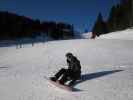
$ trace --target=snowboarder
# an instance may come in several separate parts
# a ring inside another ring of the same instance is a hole
[[[80,62],[72,53],[68,53],[64,56],[66,56],[67,60],[68,69],[63,68],[58,71],[60,72],[57,72],[54,76],[54,77],[49,78],[53,81],[57,81],[58,80],[60,84],[64,85],[67,81],[70,81],[69,85],[72,86],[76,81],[76,80],[80,79],[81,73],[81,67]]]

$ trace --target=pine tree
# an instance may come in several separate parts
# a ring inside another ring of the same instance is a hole
[[[101,36],[99,35],[103,34],[107,33],[107,29],[106,24],[103,20],[102,14],[100,12],[99,14],[96,21],[92,30],[93,34],[96,34],[96,36]]]

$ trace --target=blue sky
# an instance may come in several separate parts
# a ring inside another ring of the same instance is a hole
[[[0,11],[7,11],[16,13],[20,15],[23,15],[34,18],[35,19],[39,19],[42,21],[56,21],[60,22],[61,21],[69,23],[74,25],[75,29],[81,32],[82,32],[86,29],[88,29],[90,32],[98,13],[101,12],[106,20],[107,16],[108,18],[109,11],[112,6],[113,5],[118,3],[120,1],[118,0],[0,0]]]

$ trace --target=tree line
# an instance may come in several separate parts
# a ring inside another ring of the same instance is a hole
[[[73,38],[74,36],[74,29],[73,25],[63,22],[58,22],[58,23],[54,21],[42,21],[42,23],[39,19],[35,19],[37,20],[24,16],[21,16],[14,13],[9,12],[5,11],[0,11],[0,40],[3,40],[7,39],[12,40],[22,38],[35,38],[36,36],[40,36],[42,34],[45,36],[47,36],[53,39],[66,39]]]
[[[100,36],[101,34],[105,34],[107,33],[116,31],[125,29],[129,27],[133,27],[133,0],[120,0],[120,3],[118,4],[113,6],[110,11],[108,19],[105,21],[103,18],[102,14],[100,13],[99,13],[92,29],[92,34],[93,32],[92,38],[95,38],[95,36]]]

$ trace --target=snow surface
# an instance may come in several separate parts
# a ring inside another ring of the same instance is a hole
[[[15,45],[10,47],[1,47],[0,50],[0,100],[70,100],[68,99],[75,100],[133,100],[133,38],[127,38],[128,36],[124,39],[110,39],[115,36],[110,37],[108,40],[106,35],[106,39],[98,39],[94,40],[84,39],[66,40],[62,41],[54,41],[43,43],[38,43],[33,46],[29,44],[25,44],[22,48],[16,49]],[[70,92],[66,92],[57,88],[51,87],[47,81],[44,77],[48,77],[53,75],[62,67],[67,66],[66,62],[65,53],[71,52],[81,61],[82,69],[82,81],[77,82],[75,86],[80,91]],[[118,33],[128,33],[133,37],[132,30],[124,30],[126,31],[115,32]]]
[[[115,39],[128,40],[133,40],[133,29],[127,29],[124,31],[113,32],[105,35],[102,35],[98,38],[101,39]]]
[[[92,35],[92,32],[88,32],[86,33],[82,33],[82,36],[81,37],[85,39],[90,39]]]

